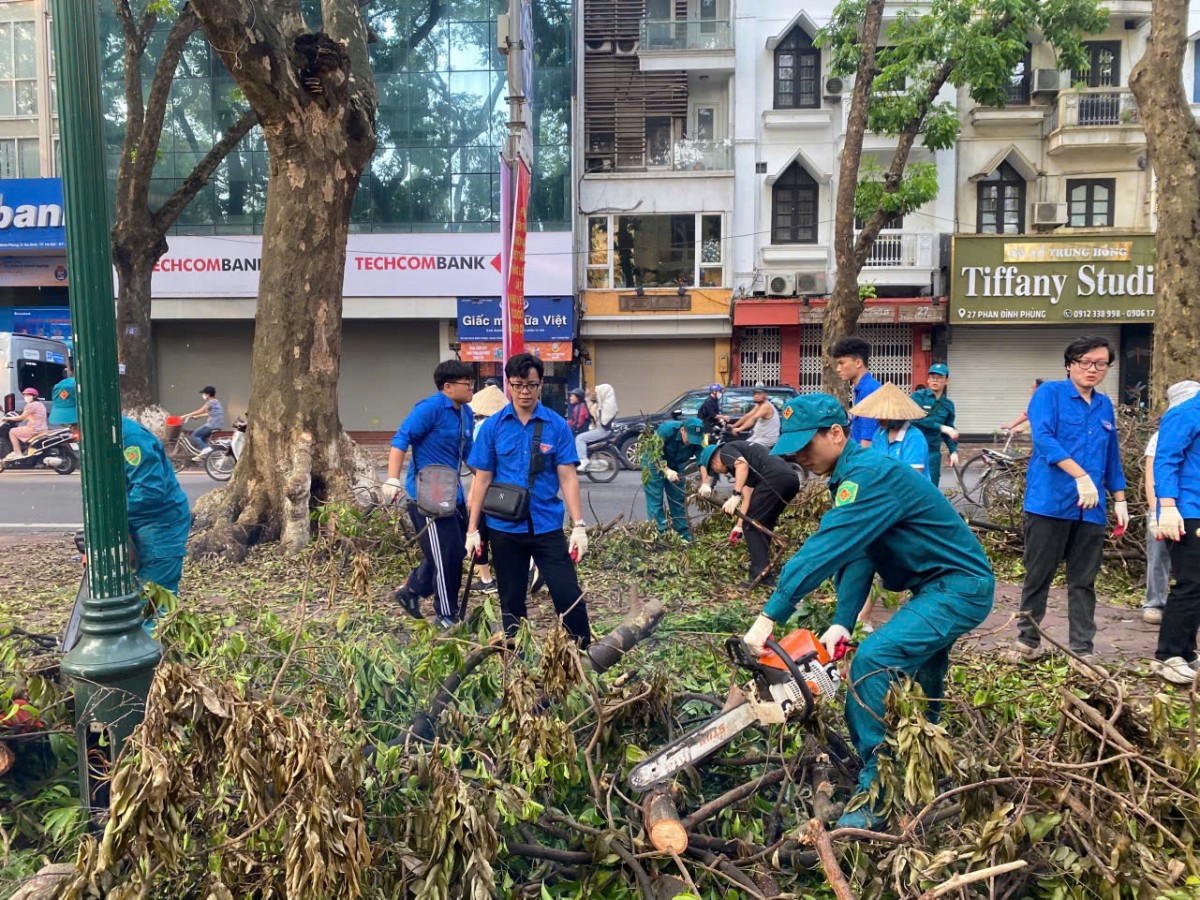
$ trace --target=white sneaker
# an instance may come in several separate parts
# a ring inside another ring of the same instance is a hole
[[[1162,608],[1158,607],[1145,607],[1142,611],[1142,620],[1148,624],[1161,624],[1163,616]]]
[[[1192,685],[1197,674],[1196,670],[1186,661],[1181,657],[1172,657],[1164,661],[1156,660],[1152,661],[1150,667],[1153,672],[1169,682],[1180,685]]]
[[[590,467],[590,461],[584,461],[579,463],[577,467],[577,473],[583,473],[589,471]]]
[[[206,457],[213,452],[213,448],[210,446],[205,448],[199,453],[199,457],[202,458]]]

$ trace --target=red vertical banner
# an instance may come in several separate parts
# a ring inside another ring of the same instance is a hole
[[[504,360],[525,350],[524,337],[525,299],[524,292],[528,203],[531,186],[531,171],[524,161],[518,159],[512,165],[514,171],[510,176],[512,200],[509,239],[507,250],[507,266],[502,259],[504,290],[502,307],[503,313]],[[505,225],[502,217],[502,234]]]
[[[513,225],[513,163],[501,153],[500,160],[500,281],[498,293],[501,299],[502,355],[500,362],[503,367],[509,355],[507,350],[510,345],[511,321],[507,299],[507,289],[511,267],[512,229]],[[508,394],[506,381],[504,393]],[[521,326],[523,339],[523,316]]]

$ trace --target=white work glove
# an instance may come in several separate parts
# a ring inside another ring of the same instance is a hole
[[[734,494],[723,504],[722,509],[726,514],[733,515],[735,514],[742,498],[738,495]]]
[[[1119,527],[1123,529],[1127,527],[1129,522],[1129,515],[1128,502],[1123,500],[1121,501],[1116,501],[1114,505],[1114,510],[1117,523]]]
[[[735,544],[743,538],[743,526],[740,520],[732,529],[729,536],[729,540],[731,544]]]
[[[1168,540],[1177,541],[1181,539],[1185,532],[1185,523],[1177,507],[1172,506],[1168,507],[1164,506],[1160,510],[1158,516],[1157,530],[1154,536],[1157,540]]]
[[[959,437],[959,432],[951,426],[943,425],[940,428],[940,432],[953,440],[957,441]]]
[[[743,641],[752,653],[757,656],[762,656],[766,653],[765,642],[772,637],[775,621],[761,613],[754,624],[744,636]]]
[[[1075,479],[1079,498],[1077,505],[1084,509],[1090,509],[1096,507],[1099,502],[1099,494],[1096,486],[1090,476],[1085,473]]]
[[[394,502],[398,496],[403,493],[403,482],[398,478],[388,478],[382,487],[381,491],[382,497],[385,503],[390,504]]]
[[[843,640],[849,640],[851,636],[850,631],[841,625],[833,624],[821,635],[819,640],[825,648],[831,659],[834,657],[838,643]]]
[[[667,466],[664,470],[664,475],[667,481],[673,483],[678,482],[679,478],[678,472]]]
[[[588,547],[588,541],[586,527],[583,525],[575,525],[571,532],[568,545],[570,554],[573,560],[577,563],[583,558],[587,551]]]
[[[949,465],[953,468],[957,468],[959,464],[959,456],[957,452],[954,452],[949,455]]]
[[[482,540],[479,530],[467,533],[465,547],[468,558],[477,558],[481,555],[482,549]]]
[[[1147,513],[1146,526],[1146,530],[1151,539],[1156,539],[1156,533],[1159,526],[1158,525],[1156,514],[1154,509],[1149,509]]]
[[[705,498],[710,497],[713,491],[712,485],[706,481],[700,485],[698,492],[700,497]]]

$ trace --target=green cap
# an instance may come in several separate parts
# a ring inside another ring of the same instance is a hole
[[[708,469],[710,461],[717,450],[718,446],[714,444],[707,447],[702,451],[699,457],[699,465],[703,468]]]
[[[840,402],[833,396],[823,393],[815,393],[795,397],[787,403],[782,411],[781,436],[772,451],[772,455],[786,455],[798,452],[808,445],[819,428],[835,425],[848,426],[848,417]]]
[[[704,435],[704,427],[703,422],[699,417],[692,416],[683,420],[682,425],[682,430],[686,431],[689,438],[701,439]]]
[[[934,363],[929,370],[929,374],[934,375],[940,375],[945,377],[949,377],[950,372],[947,364],[943,363]]]

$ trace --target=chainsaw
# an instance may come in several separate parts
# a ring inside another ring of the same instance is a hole
[[[740,638],[731,636],[726,642],[726,650],[735,667],[751,671],[753,678],[741,691],[745,699],[671,742],[637,765],[629,775],[629,785],[634,791],[643,792],[700,762],[731,742],[750,725],[780,724],[789,720],[804,722],[812,718],[819,699],[834,696],[842,679],[836,664],[850,646],[845,640],[839,643],[833,660],[811,631],[797,628],[778,642],[769,638],[765,644],[769,653],[756,659]]]

